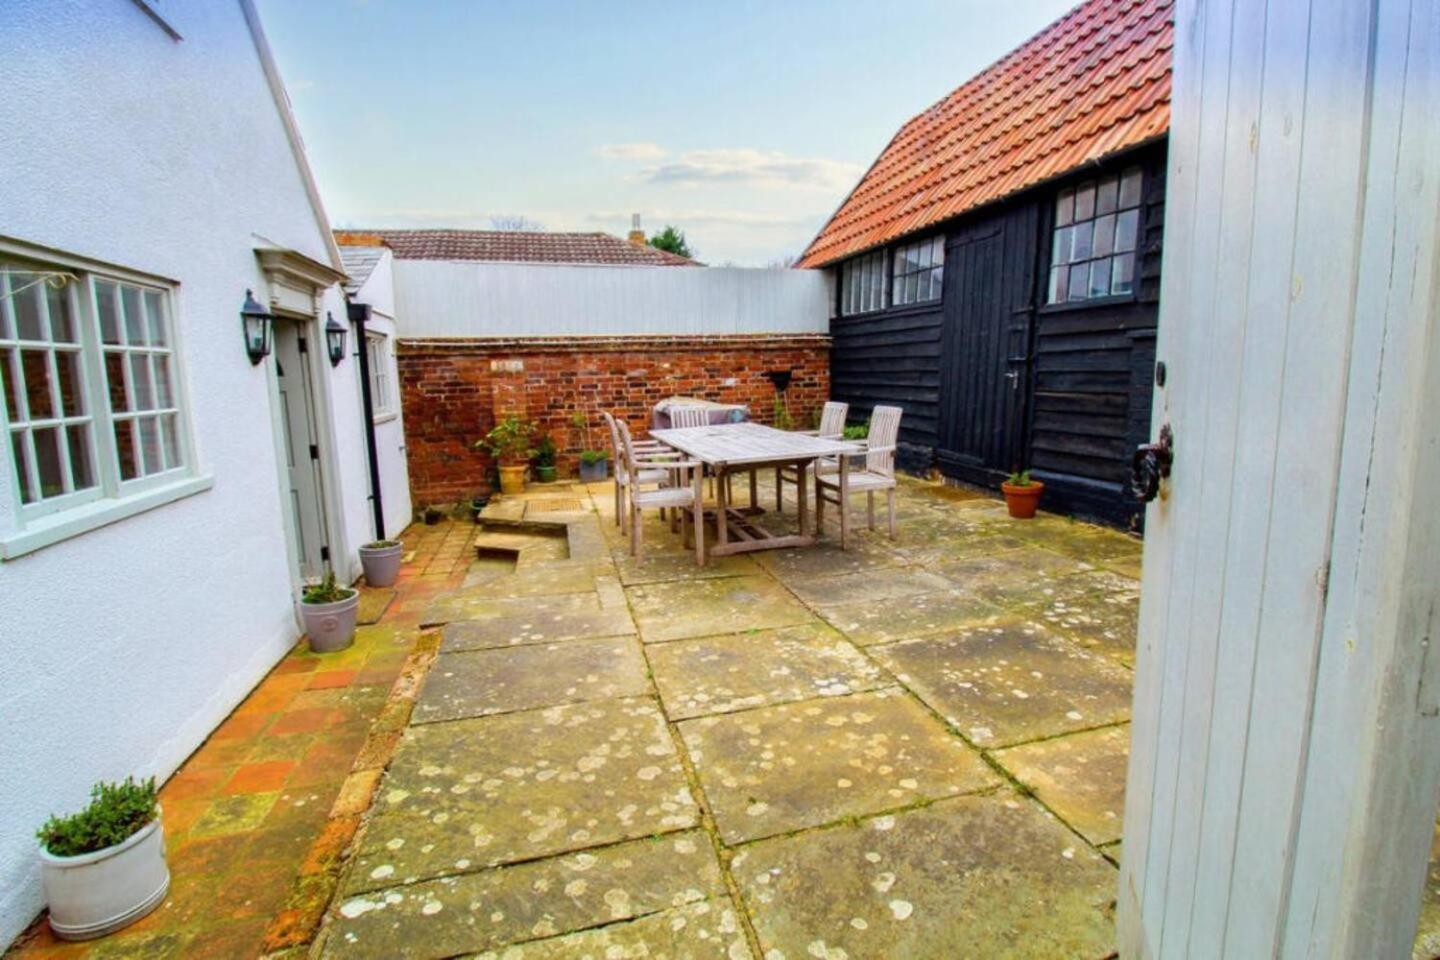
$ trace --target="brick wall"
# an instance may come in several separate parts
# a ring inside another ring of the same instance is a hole
[[[749,406],[752,419],[769,424],[774,420],[775,389],[766,371],[793,370],[786,406],[796,428],[810,427],[815,413],[829,395],[829,336],[819,335],[737,335],[733,336],[587,337],[534,339],[478,338],[399,340],[397,352],[412,497],[416,505],[462,501],[489,490],[491,458],[472,447],[498,419],[513,410],[537,422],[557,443],[561,476],[573,475],[585,440],[569,421],[574,410],[584,410],[590,422],[590,444],[609,452],[609,438],[598,412],[602,409],[624,417],[638,436],[648,428],[654,403],[678,394]]]

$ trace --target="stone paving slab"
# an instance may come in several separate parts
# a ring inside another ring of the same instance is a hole
[[[606,578],[595,577],[589,592],[566,593],[545,597],[542,601],[528,597],[497,597],[490,592],[486,583],[470,589],[457,590],[436,598],[426,609],[421,618],[421,627],[435,626],[460,621],[534,616],[542,612],[553,617],[605,609],[624,608],[624,595],[606,590]]]
[[[712,810],[722,840],[732,844],[924,801],[991,787],[998,779],[977,755],[903,692],[893,688],[867,693],[684,721],[678,726]]]
[[[647,549],[642,560],[637,560],[626,551],[614,557],[620,581],[626,586],[669,581],[708,579],[758,574],[760,570],[749,555],[737,555],[708,558],[706,565],[702,567],[696,563],[693,551],[689,550],[678,553],[653,552]]]
[[[802,601],[817,606],[829,606],[855,604],[872,604],[884,608],[902,604],[905,599],[917,594],[930,593],[950,589],[952,585],[945,578],[919,570],[892,571],[887,575],[878,575],[873,571],[862,571],[826,577],[810,578],[793,577],[786,580],[786,584]]]
[[[517,945],[476,955],[472,960],[629,960],[633,958],[651,958],[655,960],[754,960],[736,912],[726,901],[701,901],[632,921],[555,938]]]
[[[416,724],[483,716],[592,700],[645,695],[650,692],[644,659],[634,638],[582,640],[457,653],[442,653],[432,666],[410,721]]]
[[[949,590],[911,596],[898,603],[882,604],[854,604],[816,607],[816,613],[858,645],[867,646],[958,629],[971,624],[989,622],[1002,614],[1000,608],[969,591],[958,587]]]
[[[675,641],[650,647],[647,655],[668,717],[676,720],[825,696],[839,696],[873,689],[885,682],[883,672],[835,631],[819,623],[736,635]]]
[[[609,608],[569,613],[552,611],[548,603],[521,615],[448,623],[443,627],[441,651],[445,653],[591,638],[632,636],[637,632],[626,608]]]
[[[1112,724],[1129,718],[1131,683],[1128,671],[1051,633],[1037,624],[1012,620],[871,648],[870,652],[971,742],[981,747],[1004,746],[1072,731]]]
[[[659,583],[625,588],[642,639],[647,643],[796,625],[813,621],[813,615],[781,585],[769,577],[761,575],[706,580]]]
[[[632,841],[588,851],[361,894],[340,903],[322,955],[362,958],[441,958],[493,949],[524,941],[554,937],[623,920],[628,920],[711,899],[730,904],[710,840],[703,832],[693,831]]]
[[[836,828],[759,841],[736,855],[731,866],[766,956],[794,958],[882,958],[1020,960],[1105,957],[1114,948],[1111,909],[1117,879],[1115,869],[1037,807],[1006,791],[995,795],[961,798]]]
[[[1124,725],[1079,733],[992,752],[991,757],[1020,782],[1034,791],[1037,797],[1092,844],[1100,846],[1120,840],[1123,833],[1122,819],[1128,759],[1129,727]]]
[[[1035,618],[1050,628],[1084,646],[1102,653],[1127,666],[1133,666],[1137,639],[1139,598],[1137,590],[1052,598],[1033,611]]]
[[[1095,568],[1051,551],[1029,547],[1024,547],[992,556],[982,555],[938,564],[932,568],[936,573],[980,597],[999,606],[1010,607],[1039,602],[1061,581]]]
[[[822,577],[867,571],[881,571],[880,576],[893,576],[893,568],[904,564],[899,547],[858,539],[846,550],[841,550],[836,542],[827,539],[810,547],[758,552],[753,555],[756,562],[778,578],[787,583],[796,578]]]
[[[561,560],[541,563],[531,563],[520,566],[509,576],[486,578],[483,582],[485,592],[493,598],[512,597],[541,598],[556,594],[586,593],[595,590],[595,577],[613,571],[608,564],[600,565],[593,562],[576,562]],[[475,585],[467,580],[461,587],[466,588]]]
[[[343,890],[350,894],[605,844],[693,827],[699,818],[673,742],[654,700],[639,698],[603,701],[408,728],[392,760]]]

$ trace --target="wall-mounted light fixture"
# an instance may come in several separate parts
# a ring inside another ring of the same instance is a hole
[[[333,318],[333,313],[327,311],[327,322],[325,330],[329,357],[332,367],[337,366],[344,359],[344,350],[347,328]]]
[[[271,351],[271,333],[274,316],[256,301],[251,290],[247,289],[241,312],[242,327],[247,353],[253,365],[259,364]]]

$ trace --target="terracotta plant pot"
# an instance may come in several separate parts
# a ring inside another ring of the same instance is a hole
[[[347,648],[352,644],[357,624],[359,592],[352,589],[346,598],[332,603],[301,603],[302,615],[311,650],[317,653],[335,652]]]
[[[1023,486],[1013,485],[1007,482],[1002,483],[1002,490],[1010,516],[1019,519],[1032,519],[1035,515],[1044,487],[1042,482],[1032,480],[1030,484]]]
[[[51,927],[57,936],[66,940],[89,940],[117,931],[147,915],[164,901],[171,878],[166,863],[161,819],[158,811],[155,819],[122,842],[98,851],[68,857],[56,856],[41,848],[39,856]]]
[[[517,495],[523,492],[525,484],[525,473],[528,468],[524,465],[502,465],[498,468],[500,475],[500,485],[502,494],[509,495]]]
[[[386,546],[363,545],[358,549],[367,585],[377,587],[389,587],[397,581],[403,554],[403,543],[396,541]]]

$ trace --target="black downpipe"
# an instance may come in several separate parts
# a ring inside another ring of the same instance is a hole
[[[376,540],[382,540],[386,538],[374,419],[366,328],[370,307],[366,304],[350,303],[347,297],[347,308],[349,319],[355,326],[355,341],[359,365],[364,427],[368,462],[374,527]]]

